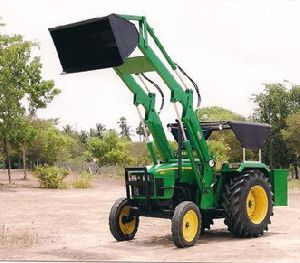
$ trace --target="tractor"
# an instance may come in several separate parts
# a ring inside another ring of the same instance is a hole
[[[145,167],[125,167],[125,183],[126,197],[118,199],[112,207],[109,216],[109,225],[111,233],[117,241],[133,240],[138,229],[140,216],[172,219],[171,229],[174,243],[179,248],[193,246],[205,230],[209,229],[214,219],[223,218],[230,232],[236,237],[259,237],[268,229],[274,205],[283,206],[287,205],[287,169],[271,169],[261,161],[261,148],[271,130],[271,126],[263,123],[228,121],[203,122],[198,119],[195,108],[199,108],[201,97],[198,86],[182,68],[172,60],[144,16],[110,14],[104,17],[95,18],[49,29],[51,36],[56,47],[59,59],[65,74],[108,68],[112,68],[133,94],[133,103],[136,107],[139,118],[146,132],[146,144],[153,163]],[[217,163],[208,149],[207,140],[213,132],[231,129],[241,145],[242,161],[235,163]],[[177,150],[172,150],[159,114],[164,105],[164,94],[160,86],[148,76],[159,76],[170,91],[170,105],[174,106],[176,120],[168,124],[167,128],[177,142]],[[246,149],[258,150],[257,159],[251,161],[246,159]],[[162,95],[162,104],[159,110],[156,109],[156,94]],[[197,106],[194,105],[194,92],[197,99]]]

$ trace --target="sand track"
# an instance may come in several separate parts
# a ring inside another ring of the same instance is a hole
[[[138,261],[214,261],[231,262],[236,261],[259,262],[300,262],[300,191],[289,191],[289,207],[275,207],[270,230],[263,237],[251,239],[234,239],[226,229],[223,220],[215,220],[212,230],[202,235],[198,242],[194,247],[186,249],[178,249],[173,246],[170,228],[170,220],[149,218],[141,218],[140,227],[135,239],[128,242],[116,242],[110,234],[108,226],[108,213],[114,201],[125,194],[122,180],[106,178],[102,179],[98,178],[93,188],[81,190],[74,189],[58,190],[39,189],[37,183],[32,179],[28,181],[17,180],[18,174],[14,174],[15,186],[6,187],[6,175],[0,172],[0,260],[8,259],[13,260],[21,259],[30,260],[115,260]]]

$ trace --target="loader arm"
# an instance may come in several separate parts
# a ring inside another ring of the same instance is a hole
[[[54,28],[49,30],[57,49],[64,72],[72,73],[113,67],[119,76],[134,95],[134,105],[144,105],[145,111],[145,121],[157,147],[163,162],[170,162],[173,158],[163,127],[154,107],[155,97],[151,92],[147,95],[135,80],[134,75],[150,72],[156,72],[163,80],[171,92],[171,101],[174,105],[178,120],[183,132],[183,144],[192,167],[194,178],[200,193],[199,198],[200,207],[207,208],[215,206],[212,188],[214,184],[214,162],[211,157],[197,117],[193,107],[193,91],[189,88],[184,89],[175,79],[170,71],[153,51],[148,42],[148,37],[151,37],[174,72],[178,74],[176,65],[167,53],[152,29],[147,23],[145,17],[112,14],[105,17],[92,19]],[[129,57],[138,46],[143,55],[140,57]],[[149,143],[148,148],[155,164],[156,162],[153,149]],[[182,104],[182,113],[179,112],[178,103]],[[138,29],[134,23],[130,21],[138,22]]]
[[[140,85],[137,83],[132,75],[128,74],[124,75],[118,67],[114,69],[120,78],[121,78],[128,88],[134,95],[134,105],[138,107],[138,105],[142,105],[145,110],[145,115],[144,120],[147,127],[149,131],[152,135],[156,146],[160,154],[160,156],[163,162],[169,162],[173,156],[172,155],[169,144],[167,139],[160,119],[158,114],[155,109],[155,93],[150,93],[147,95]],[[147,147],[153,160],[154,164],[157,164],[157,158],[154,151],[151,141],[147,141]]]
[[[211,163],[212,158],[209,152],[202,129],[199,124],[199,121],[193,107],[193,91],[189,89],[184,90],[182,86],[178,83],[172,74],[167,68],[159,57],[155,53],[148,43],[148,34],[152,37],[154,42],[157,46],[172,69],[176,71],[177,67],[165,50],[161,43],[154,33],[154,31],[147,22],[145,17],[141,17],[124,15],[119,15],[128,20],[134,20],[139,21],[139,39],[138,46],[141,51],[154,68],[155,70],[163,80],[171,92],[171,103],[180,103],[182,106],[182,114],[180,118],[191,142],[184,137],[183,144],[186,150],[191,163],[194,174],[198,187],[202,193],[201,203],[201,207],[212,207],[214,201],[212,187],[214,183],[214,174],[213,163]],[[196,152],[197,156],[201,164],[201,169],[198,168],[192,150],[192,144]]]

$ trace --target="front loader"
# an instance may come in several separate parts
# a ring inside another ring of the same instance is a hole
[[[287,205],[287,170],[270,170],[261,160],[261,148],[272,127],[267,124],[231,121],[209,122],[199,122],[193,103],[193,91],[185,81],[190,81],[198,97],[198,107],[201,98],[197,85],[170,57],[144,16],[136,16],[111,14],[105,17],[91,19],[50,29],[49,30],[57,50],[64,73],[73,73],[112,67],[134,96],[133,104],[136,106],[139,118],[147,132],[146,144],[153,163],[146,167],[133,167],[125,168],[125,181],[126,197],[118,199],[112,207],[109,217],[110,231],[117,241],[132,240],[136,234],[141,216],[165,218],[171,219],[173,240],[177,247],[186,247],[194,245],[203,231],[209,228],[215,218],[225,218],[224,222],[232,234],[239,237],[256,237],[262,235],[270,223],[270,218],[273,213],[273,205]],[[213,132],[219,132],[230,128],[241,144],[243,151],[243,162],[217,164],[209,151],[206,141]],[[149,73],[156,73],[163,81],[170,92],[170,102],[173,104],[177,119],[169,124],[168,128],[177,142],[178,148],[175,153],[171,149],[166,134],[155,105],[156,97],[154,90],[161,94],[164,103],[164,96],[160,87],[149,77]],[[259,161],[247,161],[245,156],[247,148],[259,151]],[[139,55],[132,56],[137,50],[141,51]],[[151,46],[156,46],[158,52],[154,52]],[[153,137],[153,143],[148,133]]]

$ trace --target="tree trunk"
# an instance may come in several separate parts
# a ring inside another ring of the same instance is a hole
[[[27,179],[26,164],[26,150],[23,150],[22,152],[23,166],[24,177],[23,178],[25,181]]]
[[[295,172],[295,178],[299,180],[299,175],[297,162],[294,166]]]
[[[8,143],[6,139],[4,139],[4,150],[7,163],[8,167],[8,176],[9,184],[11,184],[11,161],[9,152],[8,147]]]

